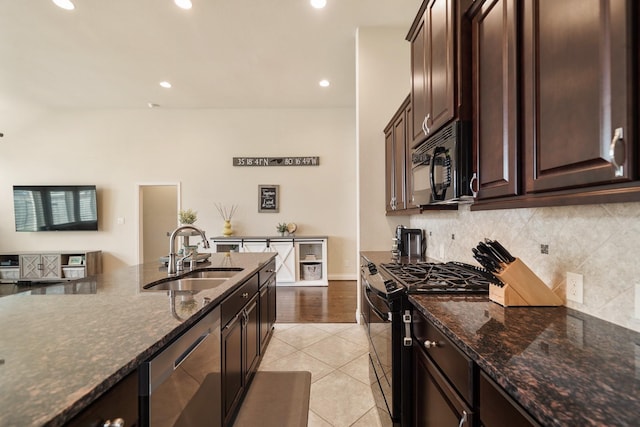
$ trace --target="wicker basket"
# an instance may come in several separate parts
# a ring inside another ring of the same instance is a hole
[[[302,270],[304,280],[318,280],[322,278],[322,264],[319,262],[315,263],[304,263]]]

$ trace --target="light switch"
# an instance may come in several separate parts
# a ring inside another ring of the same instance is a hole
[[[122,225],[125,224],[125,218],[123,217],[118,217],[117,219],[117,223],[118,225]]]

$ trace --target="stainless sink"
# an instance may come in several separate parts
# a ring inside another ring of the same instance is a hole
[[[199,291],[216,287],[225,283],[230,278],[234,276],[244,269],[240,268],[207,268],[188,272],[179,277],[154,282],[143,286],[144,290],[154,290]]]
[[[149,290],[181,290],[198,291],[206,289],[210,289],[225,283],[229,278],[195,278],[187,277],[185,278],[177,279],[144,286],[144,289]]]
[[[234,269],[210,269],[196,270],[185,274],[184,278],[204,278],[208,279],[210,278],[214,279],[223,278],[229,278],[235,276],[239,272],[244,269],[239,268]]]

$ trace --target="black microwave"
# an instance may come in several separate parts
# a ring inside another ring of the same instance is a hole
[[[413,150],[412,157],[412,194],[411,201],[413,205],[418,206],[437,204],[446,204],[469,203],[473,202],[476,193],[471,189],[476,176],[473,172],[471,123],[466,121],[454,121],[436,133]]]

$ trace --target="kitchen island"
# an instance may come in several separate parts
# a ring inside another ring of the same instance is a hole
[[[198,318],[215,307],[247,278],[256,273],[273,258],[274,254],[242,254],[226,253],[212,255],[208,262],[198,264],[197,268],[238,268],[243,269],[219,286],[198,292],[188,311],[176,314],[167,291],[144,290],[143,286],[167,277],[167,268],[154,263],[128,267],[116,271],[58,285],[52,285],[37,292],[23,292],[0,299],[0,426],[58,426],[63,425],[180,334],[192,326]]]

